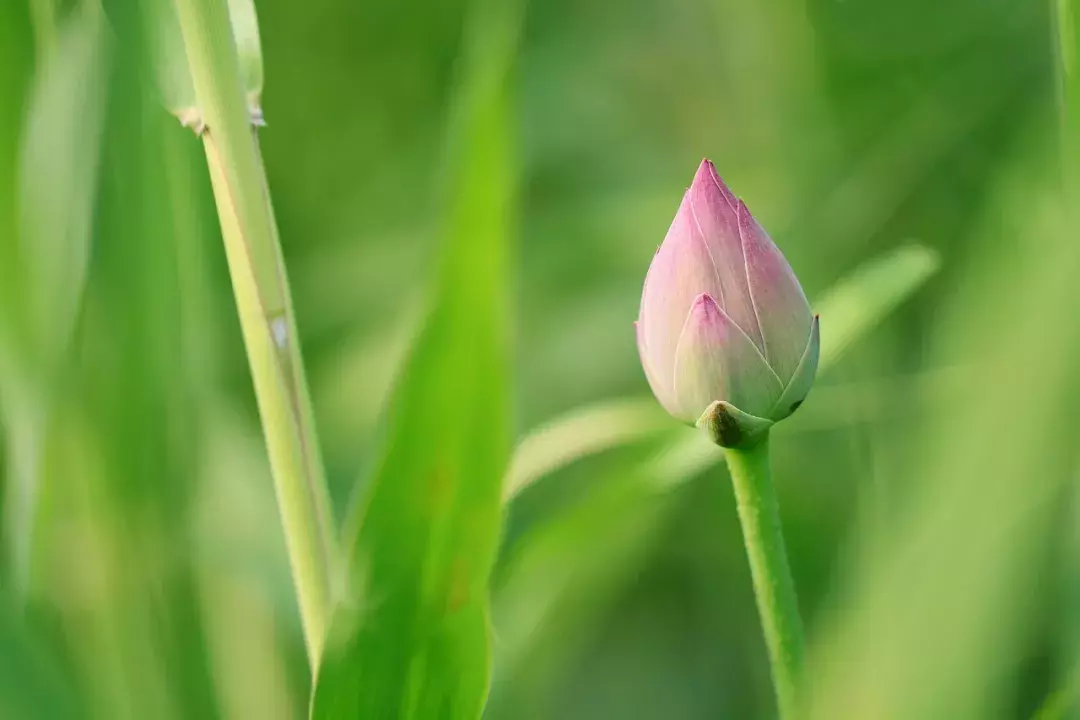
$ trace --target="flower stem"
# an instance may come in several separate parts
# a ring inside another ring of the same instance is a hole
[[[202,135],[224,241],[228,264],[269,457],[312,673],[317,667],[325,637],[330,604],[332,571],[336,560],[335,532],[298,340],[294,314],[274,216],[248,100],[242,86],[239,60],[226,4],[221,0],[175,0],[201,119],[206,128]]]
[[[727,462],[733,482],[738,512],[743,532],[759,612],[771,665],[771,670],[781,719],[795,717],[795,695],[803,658],[803,632],[794,585],[789,567],[770,467],[768,435],[751,446],[726,450]]]

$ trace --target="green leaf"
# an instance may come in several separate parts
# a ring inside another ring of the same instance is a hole
[[[350,551],[347,594],[334,615],[312,702],[312,718],[478,718],[482,710],[489,682],[488,583],[501,532],[501,482],[509,456],[507,247],[515,185],[507,88],[521,21],[521,6],[500,1],[478,3],[466,34],[467,55],[453,124],[448,237],[434,308],[397,382],[386,429],[385,453],[377,466],[359,522],[347,523],[345,542]]]
[[[820,362],[823,367],[835,361],[849,344],[876,326],[896,307],[927,281],[939,268],[940,260],[935,250],[919,245],[911,245],[900,248],[861,266],[826,293],[814,306],[821,319],[821,349]]]
[[[536,481],[586,456],[656,435],[660,431],[674,428],[676,423],[668,417],[652,396],[599,402],[576,409],[528,433],[517,444],[504,489],[507,500],[512,499]]]

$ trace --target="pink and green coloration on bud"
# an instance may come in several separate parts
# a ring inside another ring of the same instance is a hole
[[[646,277],[637,326],[637,340],[643,367],[654,394],[672,416],[705,429],[716,444],[728,447],[743,445],[795,411],[808,394],[815,377],[819,352],[819,327],[800,285],[785,258],[746,207],[723,183],[711,162],[703,160],[664,241],[656,253]]]

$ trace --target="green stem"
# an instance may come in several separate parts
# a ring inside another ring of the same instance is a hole
[[[175,0],[204,131],[203,138],[232,282],[268,452],[312,672],[316,671],[324,642],[331,599],[331,580],[336,560],[335,533],[299,345],[292,304],[265,175],[241,78],[240,65],[226,4],[223,0]]]
[[[803,632],[794,585],[789,567],[770,467],[768,438],[767,434],[759,442],[749,447],[726,450],[727,462],[733,482],[738,512],[744,536],[759,614],[764,632],[781,718],[795,717],[795,696],[803,658]]]

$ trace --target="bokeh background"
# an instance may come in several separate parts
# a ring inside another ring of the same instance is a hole
[[[1080,642],[1080,514],[1076,502],[1080,243],[1072,129],[1074,22],[1062,4],[1000,0],[547,0],[526,5],[510,85],[515,205],[512,276],[514,437],[522,441],[510,478],[526,485],[508,505],[502,551],[492,580],[494,680],[486,717],[495,720],[759,718],[776,713],[729,481],[716,456],[652,407],[631,328],[645,271],[701,158],[709,157],[782,248],[820,312],[830,359],[806,405],[775,434],[777,488],[811,648],[806,683],[809,716],[825,718],[1059,718],[1075,712]],[[201,145],[162,107],[144,60],[149,41],[126,4],[73,0],[3,0],[0,6],[0,386],[4,561],[0,597],[0,715],[9,718],[304,718],[310,690],[295,602]],[[256,0],[265,64],[263,152],[289,270],[335,509],[343,517],[379,450],[381,415],[397,369],[422,318],[439,253],[449,123],[470,16],[485,6],[460,0]]]

